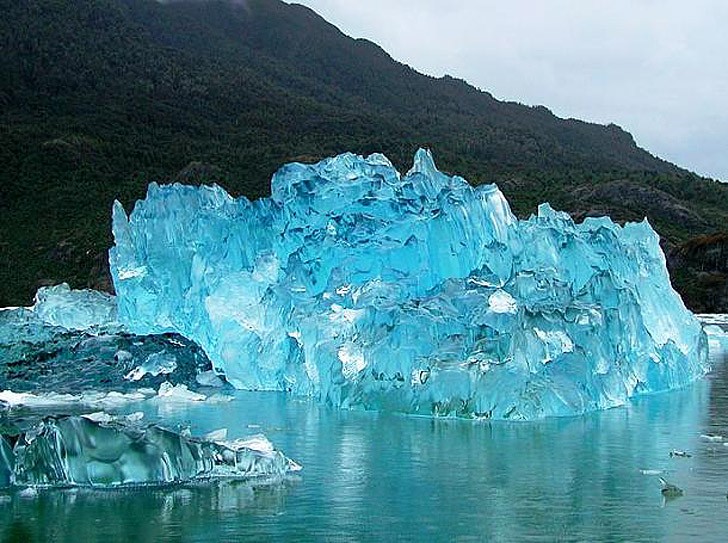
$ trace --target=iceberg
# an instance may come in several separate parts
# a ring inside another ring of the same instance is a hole
[[[117,318],[129,332],[137,335],[175,333],[195,341],[229,382],[240,389],[284,391],[314,397],[327,404],[419,414],[523,420],[575,414],[621,405],[635,395],[663,391],[686,385],[707,371],[707,340],[700,324],[672,289],[657,235],[646,221],[619,226],[607,218],[589,218],[580,223],[544,204],[527,220],[517,220],[496,184],[473,187],[462,178],[437,171],[430,152],[419,150],[411,170],[402,176],[383,155],[359,156],[347,153],[312,165],[294,163],[283,166],[272,178],[271,197],[254,201],[232,197],[219,186],[150,185],[145,199],[137,203],[129,216],[117,201],[113,209],[113,235],[110,262],[117,298]]]
[[[284,456],[262,434],[228,442],[205,438],[197,438],[153,424],[139,425],[128,419],[93,414],[88,416],[65,416],[47,417],[21,433],[0,435],[0,487],[113,487],[185,483],[214,478],[279,478],[301,469],[300,465]]]
[[[91,391],[102,392],[129,392],[141,387],[156,388],[165,381],[171,380],[173,384],[185,384],[193,387],[225,384],[212,371],[212,365],[204,352],[193,342],[177,334],[156,334],[140,336],[128,333],[116,317],[117,298],[108,294],[87,290],[72,290],[64,284],[53,287],[43,287],[38,292],[34,306],[27,308],[12,308],[0,310],[0,389],[21,392],[68,394],[87,394]]]

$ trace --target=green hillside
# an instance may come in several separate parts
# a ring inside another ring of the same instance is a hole
[[[371,41],[350,39],[307,8],[274,0],[161,2],[150,0],[0,0],[0,161],[0,306],[29,303],[38,285],[66,281],[77,287],[110,288],[106,258],[110,243],[110,208],[116,198],[129,208],[151,181],[219,182],[233,194],[252,198],[267,195],[270,176],[281,164],[293,160],[312,161],[345,151],[385,153],[401,169],[407,169],[417,147],[430,147],[441,169],[462,175],[474,183],[497,182],[519,215],[526,216],[544,199],[578,217],[607,213],[620,220],[648,218],[662,235],[670,254],[694,254],[680,248],[692,238],[718,232],[728,223],[728,186],[698,176],[657,158],[635,145],[631,135],[614,125],[605,126],[557,118],[545,108],[500,101],[458,79],[427,77],[396,61]],[[704,309],[722,269],[708,269],[687,257],[671,259],[678,284],[693,308]]]

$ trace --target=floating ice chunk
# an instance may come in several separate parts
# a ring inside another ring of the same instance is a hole
[[[685,458],[691,458],[693,454],[687,453],[689,452],[683,450],[673,449],[669,454],[670,457]]]
[[[238,439],[231,442],[225,442],[224,445],[235,451],[253,451],[266,458],[275,459],[279,454],[265,435],[261,434]],[[293,472],[302,470],[302,466],[291,459],[287,459],[287,470]]]
[[[206,395],[194,392],[189,390],[185,384],[172,385],[167,380],[160,385],[157,396],[164,399],[182,401],[205,401],[207,397]]]
[[[286,164],[272,177],[271,197],[254,202],[230,197],[221,187],[149,186],[148,194],[128,217],[121,205],[114,205],[113,225],[115,244],[109,255],[121,320],[132,333],[176,332],[197,342],[234,387],[254,390],[278,390],[313,396],[331,405],[480,418],[525,419],[575,414],[624,404],[630,397],[684,386],[707,372],[707,338],[700,325],[671,288],[658,237],[646,221],[621,227],[604,217],[578,223],[544,203],[530,219],[518,221],[495,184],[473,188],[464,179],[437,171],[430,152],[417,151],[412,169],[403,177],[382,157],[345,154],[312,165]],[[128,274],[143,267],[144,275]]]
[[[278,477],[301,468],[268,443],[265,448],[259,445],[267,439],[257,436],[249,440],[237,440],[232,443],[219,443],[205,438],[199,439],[155,425],[142,426],[129,424],[118,418],[111,420],[94,420],[88,417],[67,416],[63,417],[48,417],[15,439],[15,444],[11,451],[4,437],[0,437],[0,479],[5,485],[33,488],[41,486],[78,486],[115,487],[127,485],[178,483],[219,476],[240,478],[261,477]]]
[[[114,391],[106,393],[102,392],[89,392],[76,395],[72,394],[44,393],[46,394],[18,393],[8,390],[0,391],[0,402],[10,409],[22,407],[44,410],[73,407],[107,409],[122,407],[127,404],[141,401],[153,396],[156,392],[150,389],[138,389],[137,391],[126,393]]]

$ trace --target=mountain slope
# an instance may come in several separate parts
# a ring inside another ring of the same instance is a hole
[[[614,125],[605,126],[557,118],[544,108],[501,102],[457,79],[427,77],[394,60],[372,42],[351,39],[307,8],[274,0],[220,1],[86,0],[24,1],[0,0],[0,47],[0,159],[0,305],[26,303],[39,284],[68,280],[76,286],[109,287],[106,273],[111,201],[118,197],[127,207],[144,194],[148,181],[219,182],[232,192],[253,198],[267,194],[270,175],[285,161],[312,160],[346,151],[386,153],[400,169],[406,169],[416,147],[431,147],[441,169],[460,174],[475,183],[497,181],[519,214],[527,214],[543,199],[579,215],[608,212],[621,219],[640,219],[646,214],[671,245],[717,230],[728,218],[728,193],[721,184],[705,181],[638,148],[630,135]],[[675,216],[675,206],[685,208],[685,214]],[[674,217],[698,217],[681,222]]]

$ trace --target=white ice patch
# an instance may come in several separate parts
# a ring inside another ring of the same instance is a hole
[[[498,289],[489,296],[488,300],[489,308],[492,312],[501,314],[506,313],[513,314],[517,312],[518,306],[516,300],[508,293],[502,289]]]
[[[364,312],[364,310],[357,310],[345,308],[338,304],[332,304],[331,307],[332,314],[330,316],[330,320],[333,322],[339,321],[342,319],[348,323],[353,324],[359,316],[360,317]]]
[[[188,389],[186,385],[182,384],[174,385],[166,381],[160,385],[157,395],[160,398],[176,401],[204,401],[208,398],[204,394],[196,393]]]
[[[545,355],[542,361],[545,364],[551,362],[560,355],[564,353],[571,353],[574,349],[574,344],[570,337],[564,332],[560,330],[552,331],[545,331],[538,328],[534,328],[534,332],[538,338],[545,346]]]
[[[147,266],[140,266],[136,267],[121,269],[118,270],[118,278],[121,280],[126,280],[138,277],[144,277],[147,273]]]
[[[43,394],[23,393],[18,393],[8,390],[0,391],[0,401],[12,408],[17,407],[42,408],[56,408],[77,405],[97,409],[105,409],[119,407],[129,403],[138,402],[146,399],[153,395],[154,391],[150,389],[139,389],[138,391],[129,393],[113,392],[106,393],[96,392],[83,393],[79,395],[67,394],[60,394],[52,392]]]
[[[338,357],[342,364],[342,373],[346,379],[352,379],[361,371],[368,366],[360,347],[352,343],[347,342],[340,347],[338,351]]]

